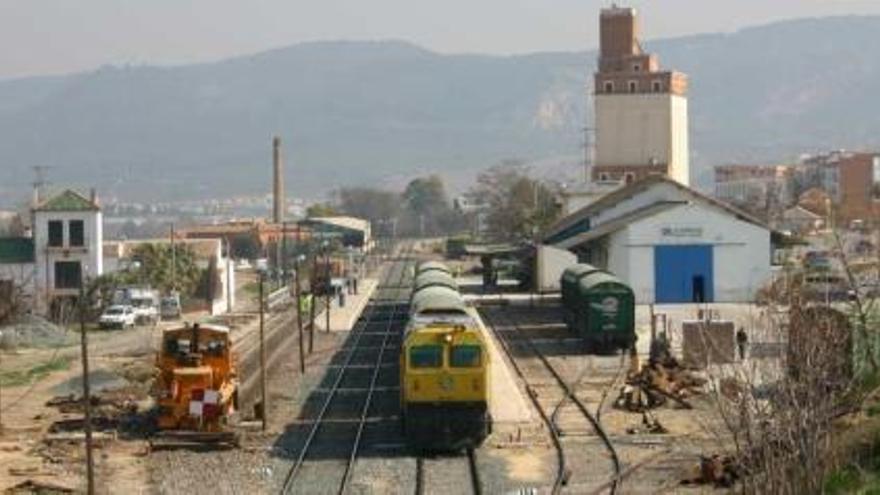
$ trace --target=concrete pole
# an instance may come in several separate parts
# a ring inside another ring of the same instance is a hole
[[[83,276],[80,281],[79,294],[79,313],[81,337],[81,355],[83,374],[84,427],[86,454],[87,494],[91,495],[95,494],[92,430],[90,388],[88,350],[88,336],[85,323],[85,314],[86,306],[84,286],[85,279]]]
[[[295,283],[296,315],[298,330],[300,371],[303,375],[305,373],[304,352],[304,341],[302,319],[302,298],[300,282],[300,261],[298,255],[295,260]]]
[[[311,355],[314,348],[315,309],[316,303],[314,285],[310,282],[310,303],[309,311],[310,315],[308,351]],[[315,272],[317,264],[316,260],[317,258],[314,252],[310,257],[310,269],[309,271],[312,282],[315,278]]]
[[[332,279],[332,275],[330,266],[329,251],[325,245],[325,254],[324,252],[326,283],[327,285],[325,289],[325,305],[326,323],[325,332],[330,332],[330,317],[331,305]]]
[[[277,224],[283,222],[284,216],[284,196],[283,173],[283,169],[281,153],[281,142],[280,137],[276,136],[273,139],[273,221]]]
[[[172,290],[175,291],[177,290],[176,281],[176,256],[175,235],[174,224],[172,221],[170,228],[170,240],[172,255],[171,280],[172,278]]]
[[[260,367],[261,414],[261,427],[264,432],[267,428],[268,404],[268,400],[266,392],[266,364],[265,341],[265,331],[264,333],[265,321],[264,274],[260,272],[259,281],[259,333],[260,345],[259,349]]]

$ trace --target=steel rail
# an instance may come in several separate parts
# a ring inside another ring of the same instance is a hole
[[[468,462],[470,474],[471,483],[474,495],[482,495],[482,485],[477,464],[475,449],[469,448],[467,451]]]
[[[360,342],[365,333],[365,329],[370,323],[377,304],[370,304],[366,318],[362,319],[354,343],[350,345],[344,361],[317,415],[313,422],[305,441],[296,459],[286,475],[281,490],[282,495],[292,493],[297,477],[313,444],[315,438],[324,422],[325,417],[338,391],[359,347]],[[384,281],[380,287],[384,287],[386,283],[392,279],[393,270],[389,268]],[[343,493],[347,480],[345,476],[340,486],[339,493]],[[406,271],[402,269],[400,274],[401,278],[405,275]],[[347,465],[346,472],[351,466]]]
[[[521,335],[517,340],[524,341],[533,353],[551,374],[564,392],[566,397],[572,402],[591,425],[604,444],[610,455],[615,474],[610,489],[611,495],[615,494],[619,485],[620,475],[622,469],[618,454],[613,444],[601,424],[580,399],[576,396],[575,392],[549,360],[532,341],[531,337],[526,334],[518,323],[505,313],[504,317],[513,329]],[[556,425],[552,424],[551,428],[556,429]],[[493,324],[493,329],[499,333]]]
[[[567,473],[565,454],[558,431],[543,407],[538,399],[538,395],[517,362],[509,346],[507,341],[496,327],[494,318],[487,312],[481,312],[487,321],[488,325],[496,336],[499,343],[517,375],[524,384],[528,395],[535,408],[548,428],[557,456],[557,470],[555,479],[551,490],[551,494],[556,495],[560,493],[564,484],[566,483]]]
[[[340,487],[339,494],[345,493],[347,487],[351,479],[354,467],[359,451],[364,429],[367,422],[370,407],[375,393],[379,375],[382,366],[383,360],[390,336],[391,336],[393,324],[397,322],[396,317],[400,311],[400,304],[398,303],[392,307],[392,317],[386,320],[385,334],[377,357],[369,386],[368,392],[361,410],[360,420],[356,434]],[[406,267],[407,262],[403,261],[404,269],[401,270],[400,280],[398,285],[402,284],[407,272]]]

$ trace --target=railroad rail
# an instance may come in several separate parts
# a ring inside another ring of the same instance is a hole
[[[465,460],[460,457],[452,458],[446,458],[436,461],[444,463],[449,470],[449,464],[459,464],[454,469],[456,474],[444,473],[445,481],[460,479],[457,476],[460,471],[467,471],[466,477],[469,481],[472,493],[475,495],[483,495],[482,484],[475,451],[473,448],[468,448]],[[416,495],[426,495],[428,484],[426,480],[426,469],[425,465],[426,459],[423,455],[416,458],[416,470],[415,491]],[[461,466],[463,460],[467,467]]]
[[[289,494],[301,487],[301,492],[307,489],[301,479],[303,470],[311,461],[319,447],[318,437],[332,424],[340,425],[330,415],[331,410],[356,394],[346,393],[351,389],[342,385],[346,379],[366,367],[361,363],[356,363],[355,357],[362,351],[379,349],[371,365],[366,366],[372,370],[364,398],[357,409],[358,417],[353,421],[354,429],[347,452],[342,461],[341,475],[336,491],[340,494],[346,493],[359,455],[366,425],[370,422],[369,414],[375,395],[386,387],[378,387],[380,370],[385,369],[384,359],[394,332],[400,329],[395,327],[401,318],[400,298],[384,297],[374,297],[356,326],[350,334],[349,341],[341,349],[345,354],[329,389],[323,391],[324,398],[317,413],[310,423],[303,444],[285,477],[281,490],[281,494]],[[393,291],[402,286],[409,273],[408,267],[411,262],[406,256],[407,250],[397,257],[401,260],[389,267],[382,283],[377,289],[377,293]],[[382,341],[380,346],[361,345],[365,336],[374,335],[381,333]],[[379,301],[393,301],[390,312],[379,309]],[[376,326],[382,328],[381,332],[366,330]],[[334,437],[332,441],[336,446],[344,442]]]
[[[598,435],[609,454],[614,473],[610,481],[609,492],[613,495],[616,491],[622,478],[621,474],[622,468],[616,449],[598,419],[577,396],[574,389],[562,376],[531,338],[507,312],[494,312],[504,314],[503,318],[494,317],[491,310],[482,312],[489,326],[495,334],[516,373],[524,383],[529,396],[548,428],[557,454],[557,471],[551,492],[557,494],[561,492],[564,485],[568,483],[570,472],[567,466],[567,458],[562,441],[562,435],[557,420],[558,412],[564,402],[569,401],[575,405],[578,410]],[[511,350],[511,344],[525,343],[531,354],[539,359],[545,369],[563,392],[563,397],[550,417],[547,412],[538,399],[534,381],[530,380],[517,362],[517,358]],[[519,335],[515,340],[502,334],[507,333],[500,331],[497,323],[501,318],[511,328]]]

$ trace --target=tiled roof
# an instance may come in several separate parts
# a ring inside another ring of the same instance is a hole
[[[48,199],[35,208],[35,211],[96,211],[101,210],[99,206],[87,198],[72,190],[68,189],[61,193]]]
[[[619,188],[607,194],[594,202],[559,220],[546,231],[543,237],[546,241],[582,220],[593,216],[647,190],[655,185],[664,183],[672,185],[691,197],[714,206],[739,219],[765,229],[773,231],[765,222],[728,204],[694,190],[664,175],[654,174]]]
[[[32,238],[0,238],[0,264],[8,264],[31,263],[35,262],[35,252],[34,243]]]

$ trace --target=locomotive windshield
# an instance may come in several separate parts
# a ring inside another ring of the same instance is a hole
[[[409,354],[410,366],[413,368],[436,368],[442,366],[443,356],[443,348],[439,345],[423,345],[421,346],[415,346],[411,348]]]
[[[479,367],[481,364],[481,350],[479,346],[475,345],[456,345],[451,348],[450,355],[450,366],[454,367],[471,368]]]

